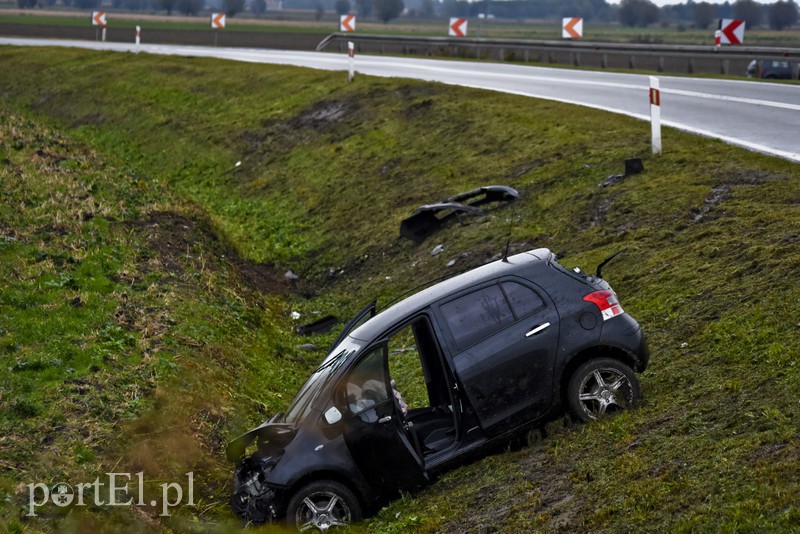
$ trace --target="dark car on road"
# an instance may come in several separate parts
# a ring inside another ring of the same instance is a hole
[[[792,79],[792,66],[789,61],[781,60],[763,60],[761,63],[761,67],[760,74],[762,78],[769,79]]]
[[[548,249],[536,249],[484,265],[418,292],[376,315],[374,303],[354,318],[285,411],[228,444],[227,458],[236,464],[232,506],[248,522],[261,523],[284,518],[301,530],[323,530],[359,520],[402,490],[418,488],[443,471],[488,450],[487,446],[508,440],[569,410],[580,421],[588,422],[604,414],[627,408],[642,396],[637,376],[648,365],[649,353],[640,325],[623,310],[614,291],[601,276],[563,268]]]

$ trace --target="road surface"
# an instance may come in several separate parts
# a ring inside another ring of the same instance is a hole
[[[800,162],[800,85],[792,84],[666,76],[659,76],[661,89],[661,116],[663,125],[718,139],[756,151]],[[587,106],[649,120],[649,77],[645,75],[538,67],[498,63],[451,61],[400,57],[359,55],[356,59],[356,72],[366,75],[409,78],[498,91]],[[59,46],[197,57],[210,57],[250,62],[292,65],[327,70],[348,70],[347,54],[253,49],[165,45],[140,45],[106,42],[0,38],[0,45],[29,46]]]

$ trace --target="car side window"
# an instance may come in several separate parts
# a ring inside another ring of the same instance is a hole
[[[508,298],[512,309],[517,319],[523,318],[544,307],[545,303],[539,295],[531,289],[519,283],[510,281],[506,281],[501,284],[504,292]]]
[[[492,285],[453,300],[440,306],[442,314],[458,347],[464,349],[513,323],[515,320],[506,298],[498,285]]]
[[[386,385],[384,360],[384,347],[380,346],[373,350],[359,362],[350,372],[345,382],[347,405],[352,414],[357,414],[373,406],[389,399]]]

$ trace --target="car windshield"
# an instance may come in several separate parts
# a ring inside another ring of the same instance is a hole
[[[335,348],[315,371],[298,392],[285,414],[283,421],[290,424],[300,424],[308,414],[315,400],[330,378],[342,364],[348,360],[351,355],[362,346],[348,337]]]

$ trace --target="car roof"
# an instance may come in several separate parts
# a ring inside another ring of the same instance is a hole
[[[458,275],[422,290],[384,310],[352,332],[349,336],[361,341],[370,341],[377,335],[389,328],[395,323],[418,312],[445,297],[482,282],[518,272],[522,268],[540,262],[547,263],[553,259],[553,255],[548,248],[540,248],[511,256],[504,260],[498,260]]]

